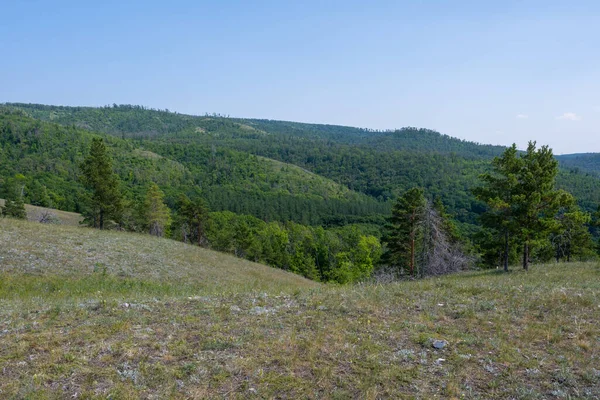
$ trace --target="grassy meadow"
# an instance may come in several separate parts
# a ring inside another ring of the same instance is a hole
[[[55,223],[62,225],[79,226],[83,218],[79,213],[70,212],[47,208],[26,204],[25,207],[27,214],[28,220],[33,221],[39,221],[39,217],[45,213],[50,213],[56,216]],[[6,200],[0,199],[0,206],[4,206]]]
[[[419,281],[339,287],[318,284],[289,273],[178,242],[141,235],[0,219],[0,399],[106,399],[299,398],[538,399],[600,399],[600,266],[589,263],[536,265],[528,272],[477,271]]]

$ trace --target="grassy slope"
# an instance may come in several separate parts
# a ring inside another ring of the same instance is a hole
[[[143,236],[4,220],[0,222],[0,359],[0,398],[64,398],[76,395],[82,398],[341,398],[597,398],[600,391],[600,268],[592,264],[537,266],[527,273],[476,272],[415,282],[337,288],[315,285],[294,275],[170,241]],[[440,351],[432,348],[431,339],[448,340],[448,345]]]
[[[49,212],[55,215],[58,219],[57,224],[61,225],[78,226],[83,219],[81,214],[37,206],[26,204],[25,206],[28,220],[33,221],[37,221],[40,215],[45,212]],[[0,206],[4,206],[5,200],[0,199]]]
[[[345,199],[362,198],[367,198],[367,196],[361,193],[352,191],[345,186],[334,181],[295,165],[260,156],[257,156],[258,159],[270,166],[272,170],[271,174],[281,183],[281,187],[285,188],[286,192],[293,194],[314,194],[326,199],[333,198]]]
[[[287,272],[236,258],[232,256],[167,239],[154,238],[149,235],[96,230],[69,226],[47,225],[9,219],[0,220],[0,242],[10,244],[0,250],[2,262],[0,271],[12,274],[33,274],[41,278],[58,275],[65,279],[86,279],[98,275],[171,283],[178,294],[179,289],[206,292],[246,290],[265,290],[270,288],[285,289],[316,286],[313,282]]]

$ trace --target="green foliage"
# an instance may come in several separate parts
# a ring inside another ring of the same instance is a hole
[[[175,219],[175,236],[179,239],[185,242],[195,243],[200,246],[206,245],[206,240],[205,227],[208,221],[208,208],[204,200],[198,196],[191,200],[185,194],[181,194],[178,200],[177,209],[177,213]]]
[[[24,202],[51,206],[64,210],[89,212],[90,197],[78,179],[79,167],[93,140],[102,138],[113,159],[113,169],[122,187],[124,209],[119,222],[124,229],[144,231],[144,212],[140,209],[148,185],[154,181],[164,194],[164,202],[173,212],[172,238],[221,249],[249,259],[260,261],[322,280],[348,280],[339,271],[342,265],[354,270],[358,267],[347,247],[349,240],[335,228],[350,225],[371,226],[362,236],[376,235],[371,227],[381,227],[390,211],[393,199],[415,186],[424,188],[445,224],[444,230],[453,244],[479,234],[479,247],[487,260],[502,258],[513,261],[525,228],[530,234],[540,227],[521,223],[518,218],[534,214],[518,199],[499,196],[473,196],[471,189],[480,185],[480,174],[490,172],[490,159],[502,153],[503,148],[462,141],[427,129],[407,128],[390,131],[376,131],[347,127],[275,121],[226,118],[218,115],[192,116],[135,106],[81,107],[61,107],[8,103],[0,111],[0,179],[22,173],[25,178]],[[595,176],[564,167],[556,176],[557,186],[575,194],[584,213],[595,209],[600,201],[600,186]],[[230,218],[221,213],[214,222],[198,216],[206,213],[203,205],[183,205],[182,196],[189,196],[191,204],[204,200],[208,209],[239,214]],[[528,238],[538,257],[550,247],[547,235]],[[481,230],[479,216],[492,201],[496,202],[484,218],[495,219],[495,229]],[[555,219],[543,217],[544,229],[557,226]],[[514,149],[513,157],[517,163],[525,163],[526,158]],[[532,167],[542,160],[532,157]],[[291,228],[291,221],[304,227]],[[506,238],[505,233],[514,229],[515,233]],[[507,199],[515,206],[506,207]],[[217,233],[215,225],[224,228]],[[540,198],[538,205],[548,200]]]
[[[382,224],[391,207],[390,201],[411,187],[423,187],[431,198],[440,198],[451,216],[459,221],[462,232],[472,232],[485,206],[471,194],[471,189],[480,185],[479,176],[488,170],[491,158],[502,153],[503,147],[483,145],[451,138],[430,130],[412,128],[390,131],[377,131],[330,125],[306,124],[278,121],[225,118],[217,115],[193,116],[126,105],[99,108],[46,106],[26,104],[6,105],[43,120],[100,131],[121,138],[132,138],[137,145],[185,167],[188,177],[201,187],[210,208],[216,211],[227,210],[268,220],[293,221],[304,224],[333,226],[351,223],[371,223]],[[600,201],[600,186],[596,177],[563,169],[557,177],[557,186],[574,194],[585,211],[592,211]],[[310,183],[310,175],[301,175],[301,169],[312,172],[315,179],[326,177],[339,186],[354,191],[347,195],[327,184]],[[166,193],[171,207],[178,195],[172,196],[163,183],[156,181]],[[255,155],[287,163],[283,168]],[[179,186],[178,182],[170,179],[169,186]],[[367,196],[356,196],[357,191]]]
[[[83,212],[84,217],[87,224],[95,228],[104,229],[107,221],[112,220],[116,222],[120,222],[122,211],[122,196],[119,190],[119,181],[112,168],[112,161],[103,140],[95,138],[92,141],[89,154],[84,160],[81,166],[81,181],[90,192],[87,207]]]
[[[387,264],[397,269],[399,274],[407,273],[411,275],[417,274],[415,259],[417,250],[416,248],[418,239],[420,222],[426,205],[423,188],[412,188],[399,197],[392,209],[392,214],[386,226],[386,234],[384,238],[387,248],[385,259]]]
[[[590,214],[581,210],[575,203],[575,199],[571,196],[565,200],[564,206],[559,211],[556,216],[557,224],[549,239],[553,246],[556,261],[564,260],[568,262],[579,257],[580,262],[583,259],[588,259],[593,256],[594,245],[591,233],[589,232],[588,227],[592,220],[592,218]]]
[[[536,142],[530,142],[527,151],[522,157],[523,165],[519,177],[519,182],[515,199],[517,210],[517,216],[516,220],[518,228],[517,232],[523,244],[523,268],[528,269],[530,247],[538,241],[545,239],[555,225],[555,216],[559,208],[568,201],[569,197],[568,193],[555,189],[555,180],[558,173],[558,163],[553,156],[552,151],[547,145],[536,150]]]
[[[25,176],[18,174],[11,178],[6,179],[0,190],[0,197],[5,197],[5,204],[0,211],[0,215],[20,219],[26,219],[27,215],[24,204],[23,195],[25,188]]]
[[[168,207],[164,202],[164,194],[156,184],[152,183],[149,188],[146,194],[143,205],[144,221],[147,230],[149,234],[160,237],[165,236],[169,230],[171,222],[171,213]]]
[[[482,175],[483,186],[474,190],[477,197],[488,204],[488,211],[482,215],[482,223],[494,233],[487,236],[486,241],[482,243],[486,251],[492,254],[498,252],[502,240],[504,249],[502,259],[505,269],[507,271],[512,245],[519,243],[522,247],[523,267],[527,270],[533,248],[538,247],[543,262],[544,247],[548,240],[549,235],[553,232],[556,246],[562,247],[564,238],[574,232],[573,222],[580,221],[582,226],[584,222],[580,214],[575,211],[563,215],[561,224],[555,217],[561,207],[575,204],[573,197],[566,192],[555,188],[555,182],[558,171],[558,163],[547,145],[536,150],[536,142],[530,142],[526,153],[518,155],[515,144],[501,155],[493,160],[493,172]],[[569,240],[570,245],[577,243]],[[494,257],[487,257],[488,261]]]
[[[495,253],[502,254],[499,261],[507,272],[510,260],[511,248],[517,235],[518,226],[517,217],[518,212],[516,197],[520,195],[519,186],[520,175],[523,168],[523,159],[519,157],[515,143],[500,156],[492,159],[492,172],[484,173],[481,177],[483,185],[473,190],[477,198],[487,204],[488,208],[481,216],[481,222],[492,231],[485,235],[480,235],[479,242],[487,262],[491,263],[495,258]]]
[[[365,228],[357,226],[350,226],[326,230],[321,227],[316,228],[289,222],[285,224],[274,222],[267,223],[251,216],[237,215],[230,212],[211,212],[206,227],[207,245],[212,248],[292,272],[317,281],[332,281],[343,283],[360,281],[369,277],[380,257],[381,247],[377,238],[369,234]]]

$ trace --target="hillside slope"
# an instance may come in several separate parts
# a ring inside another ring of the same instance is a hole
[[[580,170],[586,173],[594,174],[596,176],[600,176],[600,153],[577,153],[575,154],[569,154],[557,156],[557,158],[563,167]]]
[[[114,168],[123,183],[122,189],[130,199],[140,199],[151,181],[157,183],[167,195],[167,201],[172,207],[181,193],[192,195],[202,192],[211,209],[217,211],[226,210],[252,215],[269,220],[294,221],[306,224],[322,224],[339,218],[376,219],[388,211],[389,205],[378,201],[364,194],[351,191],[347,187],[294,166],[210,143],[183,144],[143,142],[95,133],[83,129],[36,120],[19,112],[0,110],[0,190],[3,176],[6,180],[18,173],[25,176],[25,201],[36,205],[49,206],[69,211],[81,211],[82,186],[79,181],[79,166],[87,152],[92,138],[102,136],[107,143],[114,161]],[[42,203],[37,197],[41,191],[46,192],[46,203]],[[298,210],[319,210],[309,214],[296,212]],[[237,126],[242,130],[249,129]]]
[[[314,287],[318,284],[294,274],[213,251],[167,239],[156,238],[148,235],[98,230],[61,225],[49,225],[9,219],[0,219],[0,261],[0,272],[14,274],[34,274],[38,276],[60,275],[69,279],[89,277],[94,274],[142,279],[163,280],[189,286],[203,292],[217,292],[243,290],[291,289]]]
[[[25,204],[26,213],[29,221],[39,222],[40,218],[45,215],[52,215],[52,224],[76,226],[80,226],[80,222],[83,222],[83,217],[79,213],[68,212],[50,208],[36,206],[28,204]],[[5,206],[5,200],[0,198],[0,206]]]
[[[133,138],[149,150],[182,163],[188,168],[211,164],[212,154],[235,154],[236,156],[223,159],[221,166],[211,174],[219,185],[228,184],[221,179],[236,171],[230,165],[240,165],[240,155],[255,155],[294,165],[368,196],[339,204],[317,205],[305,199],[283,200],[264,195],[261,188],[249,194],[244,187],[252,184],[253,177],[249,175],[237,180],[242,189],[229,187],[222,192],[216,191],[211,203],[220,204],[231,200],[230,209],[238,205],[234,211],[249,213],[262,218],[254,204],[261,203],[270,204],[266,208],[280,209],[284,205],[290,205],[287,218],[299,210],[313,209],[310,214],[328,214],[326,218],[319,221],[310,221],[308,216],[300,217],[300,222],[321,224],[336,220],[381,223],[383,216],[389,213],[389,202],[409,188],[419,186],[424,188],[430,197],[439,197],[452,215],[461,223],[475,225],[484,206],[471,195],[471,189],[479,184],[478,176],[489,167],[491,158],[503,151],[503,147],[464,141],[426,129],[406,128],[390,131],[378,131],[340,126],[251,119],[227,118],[220,116],[194,116],[149,109],[140,106],[76,107],[49,106],[32,104],[7,104],[8,108],[21,110],[34,118],[90,128],[116,136]],[[587,211],[595,210],[600,202],[600,180],[596,177],[567,168],[562,168],[557,181],[559,187],[573,193]],[[345,210],[352,218],[336,218],[330,210]]]
[[[600,374],[597,363],[600,352],[600,270],[597,264],[536,265],[528,272],[473,272],[412,282],[338,287],[318,285],[291,274],[170,241],[137,235],[0,220],[0,393],[3,398],[254,398],[413,398],[518,399],[567,398],[597,399],[600,392]]]

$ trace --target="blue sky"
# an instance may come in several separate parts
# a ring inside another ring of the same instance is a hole
[[[529,139],[552,146],[556,153],[600,152],[600,25],[600,1],[372,1],[169,1],[104,1],[100,2],[3,0],[0,11],[0,102],[24,102],[70,105],[138,104],[192,114],[217,113],[236,116],[337,124],[383,129],[411,126],[431,128],[450,135],[483,143],[508,144],[515,142],[523,149]]]

